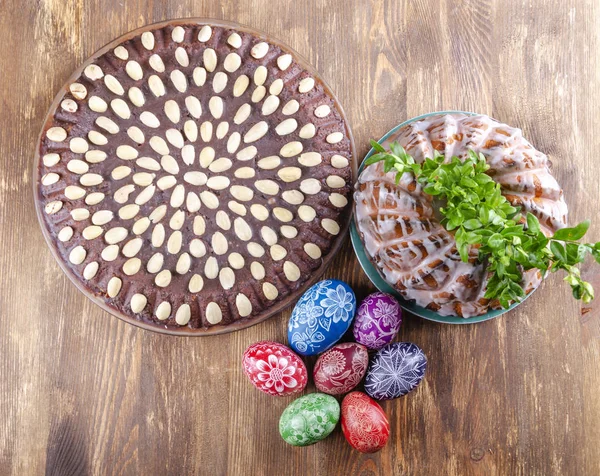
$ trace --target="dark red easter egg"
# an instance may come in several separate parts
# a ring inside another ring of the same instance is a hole
[[[365,346],[355,343],[342,343],[334,346],[322,354],[318,359],[315,365],[313,375],[316,387],[321,392],[333,395],[341,395],[350,391],[358,385],[364,376],[366,372],[368,364],[368,352]]]
[[[270,341],[261,341],[249,346],[243,354],[243,367],[246,374],[254,386],[265,393],[276,396],[286,396],[301,392],[306,386],[308,379],[307,369],[303,361],[289,348],[281,344]]]
[[[390,427],[388,420],[383,410],[380,405],[364,393],[355,391],[350,393],[343,399],[341,420],[342,430],[347,441],[353,448],[363,453],[373,453],[382,449],[385,445],[389,437]]]

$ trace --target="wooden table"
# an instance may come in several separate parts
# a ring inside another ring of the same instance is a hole
[[[594,0],[530,0],[328,1],[256,0],[247,2],[195,0],[162,1],[2,0],[0,7],[0,95],[2,102],[0,125],[0,474],[206,474],[213,475],[486,474],[600,474],[600,300],[583,310],[557,276],[552,275],[531,300],[502,318],[471,326],[446,326],[407,316],[399,339],[415,342],[429,355],[429,373],[415,393],[383,405],[393,426],[389,445],[377,455],[362,455],[351,450],[340,431],[315,446],[301,449],[288,446],[278,437],[278,418],[290,399],[272,398],[253,389],[240,369],[240,356],[247,345],[263,338],[285,342],[288,311],[248,330],[210,338],[170,338],[132,327],[103,312],[80,294],[60,271],[43,240],[33,209],[31,174],[36,137],[52,97],[77,65],[108,41],[133,28],[169,18],[200,16],[238,21],[277,36],[307,57],[336,91],[350,119],[361,156],[367,151],[369,138],[378,137],[400,121],[428,111],[455,109],[483,112],[522,129],[536,146],[550,155],[571,208],[571,222],[594,217],[590,238],[600,239],[600,189],[598,115],[600,101],[600,9]],[[327,274],[351,282],[360,298],[372,289],[347,242]],[[594,281],[600,295],[600,272],[589,269],[585,275]]]

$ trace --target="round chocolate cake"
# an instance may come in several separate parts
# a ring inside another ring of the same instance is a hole
[[[44,234],[60,264],[81,290],[111,313],[144,327],[178,334],[226,332],[258,322],[290,305],[324,270],[341,243],[349,221],[355,151],[349,126],[334,96],[309,65],[288,48],[244,27],[214,22],[187,20],[152,25],[126,35],[101,50],[78,69],[54,102],[39,139],[36,175],[36,203]]]

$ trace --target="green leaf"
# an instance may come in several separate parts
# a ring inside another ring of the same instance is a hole
[[[597,262],[600,264],[600,250],[599,250],[595,248],[591,251],[592,255],[596,261]]]
[[[510,237],[519,236],[524,236],[523,229],[522,225],[514,225],[512,226],[506,226],[500,233],[504,236]]]
[[[389,154],[385,153],[376,153],[371,156],[365,160],[364,165],[366,167],[385,159]]]
[[[500,205],[500,209],[504,214],[505,216],[510,218],[518,212],[518,209],[507,202]]]
[[[522,287],[518,284],[519,283],[515,280],[510,282],[510,288],[513,294],[514,299],[516,300],[520,300],[520,298],[525,296],[525,292]],[[518,276],[518,280],[520,281],[521,276]]]
[[[406,165],[397,162],[393,164],[393,168],[395,168],[398,172],[402,174],[406,171],[411,171],[410,167],[409,167]]]
[[[486,174],[478,174],[474,180],[478,183],[476,184],[482,185],[493,182],[493,179],[489,176]]]
[[[489,222],[490,218],[490,210],[485,206],[481,206],[479,209],[479,218],[482,224],[485,225]]]
[[[552,238],[555,240],[566,241],[575,241],[579,240],[584,236],[588,229],[590,225],[590,220],[585,221],[580,223],[576,226],[572,228],[564,228],[557,230]]]
[[[483,238],[487,238],[493,234],[494,233],[492,230],[485,228],[482,228],[475,230],[472,232],[482,237]]]
[[[503,225],[505,221],[505,217],[503,217],[499,214],[494,212],[494,214],[491,218],[491,223],[494,225],[499,226]]]
[[[438,195],[441,193],[434,184],[428,184],[428,185],[424,187],[423,191],[428,194],[434,196]]]
[[[464,187],[474,188],[478,186],[478,183],[474,180],[466,176],[461,178],[460,184]]]
[[[548,263],[542,257],[535,253],[530,253],[528,256],[528,260],[530,264],[526,269],[529,269],[536,268],[542,271],[546,271],[548,268]]]
[[[583,302],[587,304],[588,303],[592,300],[594,299],[594,290],[591,284],[587,282],[582,282],[582,298]]]
[[[465,240],[468,244],[472,244],[481,243],[482,239],[482,237],[473,232],[467,232],[465,236]]]
[[[466,241],[464,239],[465,235],[465,231],[462,227],[458,229],[455,234],[455,240],[457,244],[460,244]]]
[[[564,281],[568,283],[569,285],[573,287],[575,286],[579,286],[579,284],[580,280],[575,276],[571,274],[567,274],[567,275],[564,279]]]
[[[575,243],[567,243],[565,247],[566,249],[567,261],[570,266],[575,264],[584,262],[587,254],[590,249],[588,245]]]
[[[530,234],[536,234],[541,231],[540,230],[540,226],[538,218],[534,215],[532,213],[528,212],[526,216],[527,228],[527,229]]]
[[[473,218],[473,219],[466,220],[463,225],[467,230],[474,230],[481,227],[482,223],[477,219]]]
[[[389,155],[384,159],[384,172],[388,172],[395,168],[396,162],[394,157]]]
[[[558,261],[567,262],[567,258],[565,248],[562,244],[556,241],[551,241],[550,244],[550,249],[554,255],[555,259],[555,261]]]
[[[505,241],[503,237],[498,233],[494,233],[494,234],[490,236],[487,243],[489,247],[493,249],[494,250],[496,250],[504,246]]]
[[[377,151],[382,153],[386,153],[386,151],[384,147],[376,141],[372,139],[371,138],[370,143],[371,147]]]
[[[464,243],[459,246],[459,253],[463,262],[468,262],[469,258],[468,250],[468,246],[467,243]]]
[[[498,298],[501,305],[504,309],[506,309],[510,307],[510,302],[511,298],[509,293],[506,288],[502,291],[502,292]]]
[[[470,149],[467,152],[468,160],[475,162],[479,161],[479,157],[477,153]]]
[[[506,286],[504,280],[499,279],[495,273],[488,282],[488,283],[484,297],[488,299],[492,299],[496,297],[502,289]]]
[[[455,229],[461,225],[462,221],[460,217],[454,217],[447,222],[447,226],[446,228],[450,231]]]
[[[527,253],[519,246],[515,246],[514,249],[514,254],[513,259],[518,263],[524,266],[525,266],[529,265],[529,257]]]

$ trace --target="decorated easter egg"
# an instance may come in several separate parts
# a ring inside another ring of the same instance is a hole
[[[427,365],[427,359],[424,353],[417,345],[407,342],[389,344],[382,349],[372,358],[367,371],[364,387],[367,394],[376,400],[388,400],[402,396],[413,390],[421,381],[425,373]]]
[[[332,432],[340,418],[340,407],[336,399],[332,396],[320,393],[314,393],[300,397],[292,402],[284,411],[281,416],[279,424],[279,430],[282,437],[287,443],[296,446],[307,446],[315,443],[325,438]]]
[[[343,399],[342,406],[342,415],[341,420],[342,430],[347,441],[353,448],[363,453],[373,453],[378,451],[384,447],[389,437],[390,429],[389,421],[380,405],[363,392],[351,392]]]
[[[396,336],[400,328],[402,320],[402,313],[401,308],[397,300],[389,294],[377,292],[366,297],[358,307],[353,327],[353,333],[356,341],[366,346],[371,349],[380,349],[391,342]]]
[[[368,364],[368,353],[366,347],[360,344],[354,343],[343,343],[335,345],[320,356],[316,362],[313,373],[314,381],[316,386],[319,391],[332,395],[341,395],[350,391],[358,385],[364,376],[366,372]]]
[[[350,326],[356,310],[356,300],[353,290],[345,283],[338,280],[324,280],[315,284],[304,293],[294,308],[288,324],[288,340],[292,349],[303,355],[315,355],[323,352],[335,344],[344,334]]]
[[[249,346],[243,354],[243,367],[246,374],[254,386],[260,390],[271,395],[280,396],[291,395],[302,391],[307,384],[308,376],[306,366],[299,356],[287,347],[279,343],[268,341],[262,341]]]

